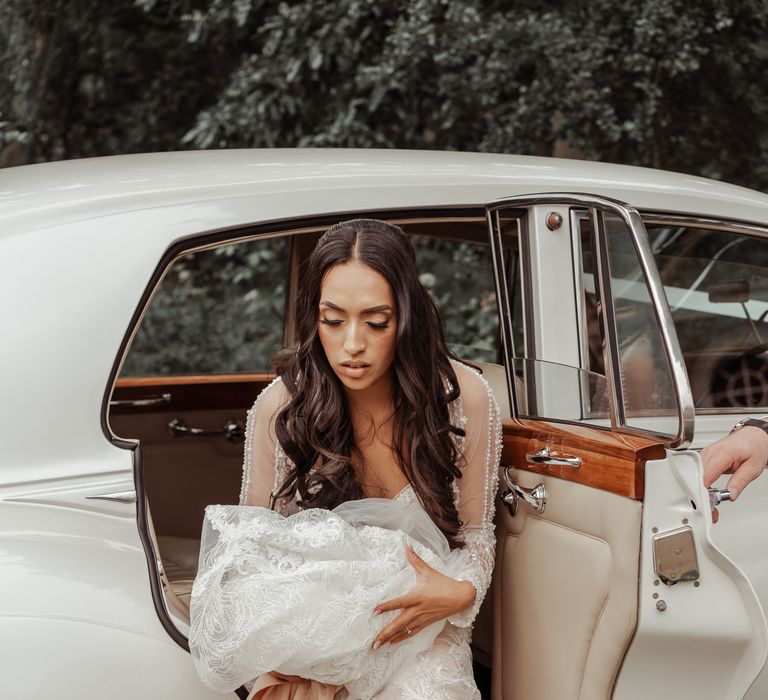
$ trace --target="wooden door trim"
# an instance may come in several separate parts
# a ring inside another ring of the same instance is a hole
[[[644,495],[644,467],[647,460],[663,458],[666,453],[663,443],[647,438],[627,435],[582,425],[523,419],[510,419],[503,422],[503,434],[502,465],[545,475],[588,486],[637,500],[642,500]],[[578,468],[539,465],[529,462],[526,455],[546,447],[582,458],[582,465]]]

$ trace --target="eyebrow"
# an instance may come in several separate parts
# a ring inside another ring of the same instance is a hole
[[[384,305],[380,305],[362,310],[361,314],[369,314],[379,312],[388,311],[392,311],[392,307],[387,304],[382,304]],[[346,310],[338,306],[327,300],[320,301],[320,306],[326,306],[341,312],[346,313]]]

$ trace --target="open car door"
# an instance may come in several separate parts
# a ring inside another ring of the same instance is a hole
[[[653,697],[728,700],[742,697],[764,664],[768,647],[765,618],[749,581],[712,543],[710,499],[703,483],[699,454],[686,449],[692,439],[694,411],[688,380],[670,314],[640,216],[630,205],[599,196],[557,193],[509,198],[487,206],[513,418],[505,423],[494,591],[493,700],[646,700]]]

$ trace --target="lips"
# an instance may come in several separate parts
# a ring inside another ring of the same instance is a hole
[[[359,361],[350,361],[348,362],[342,363],[340,371],[348,378],[353,380],[364,377],[369,372],[370,364]]]

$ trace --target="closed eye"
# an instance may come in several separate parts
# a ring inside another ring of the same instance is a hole
[[[388,322],[377,323],[375,322],[367,322],[367,325],[375,329],[379,330],[383,330],[389,327]],[[319,322],[329,325],[334,326],[340,325],[344,321],[340,320],[327,319],[323,318]]]

